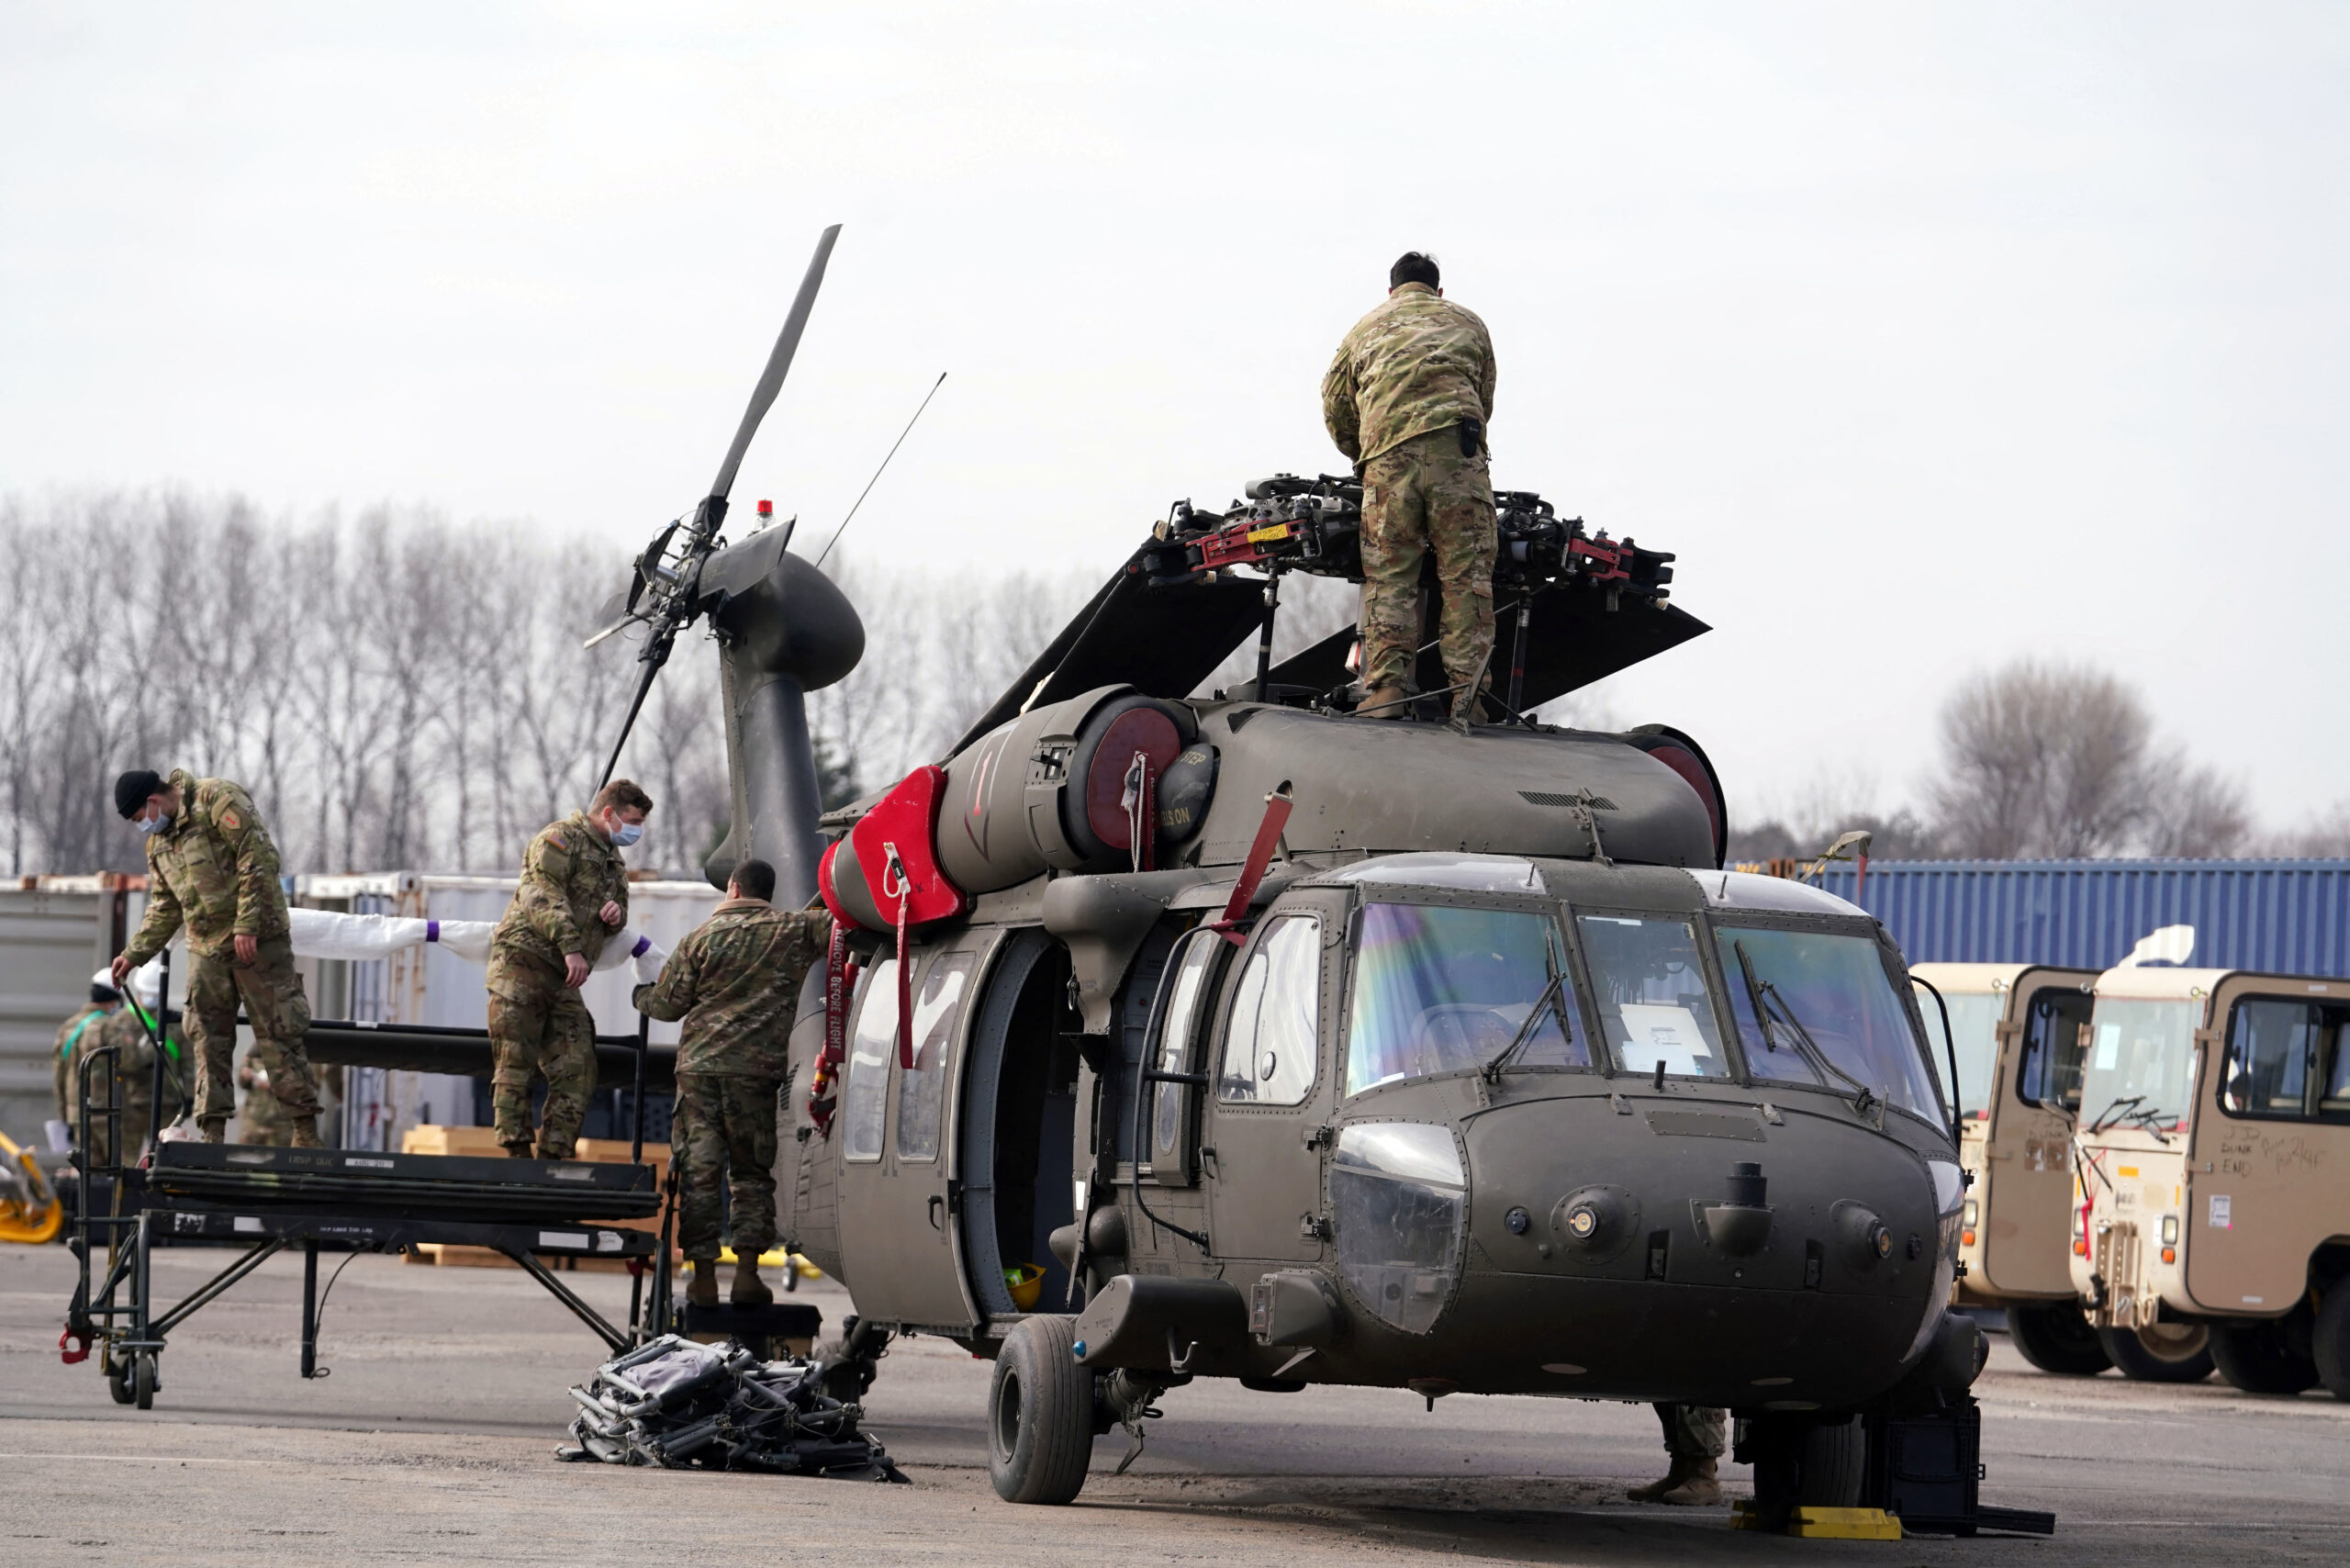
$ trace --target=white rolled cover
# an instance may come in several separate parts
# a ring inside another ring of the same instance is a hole
[[[288,911],[294,951],[298,957],[335,959],[374,959],[431,942],[474,962],[487,963],[495,923],[473,921],[444,921],[379,914],[358,915],[294,907]],[[633,959],[640,983],[650,983],[658,974],[667,952],[650,937],[625,927],[608,941],[595,967],[604,970]]]

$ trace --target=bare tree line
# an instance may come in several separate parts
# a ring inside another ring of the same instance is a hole
[[[2350,855],[2350,801],[2288,834],[2266,834],[2257,830],[2244,781],[2194,759],[2182,745],[2163,740],[2139,692],[2107,671],[2025,658],[1970,678],[1947,698],[1939,715],[1939,758],[1919,787],[1919,807],[1884,807],[1873,778],[1829,774],[1817,778],[1791,801],[1733,835],[1732,857],[1747,860],[1816,853],[1840,832],[1859,827],[1874,834],[1872,854],[1883,857],[2060,858],[2122,856]]]
[[[627,637],[580,648],[598,606],[624,580],[625,554],[519,525],[454,525],[426,510],[382,508],[298,521],[266,516],[248,501],[146,492],[0,498],[0,849],[12,874],[139,868],[139,838],[111,810],[112,777],[140,765],[237,778],[256,795],[290,872],[403,869],[509,873],[531,833],[584,802],[609,752],[639,667]],[[838,573],[867,624],[868,656],[849,679],[810,699],[827,794],[837,801],[934,756],[1013,679],[1095,584],[1082,573],[973,580],[850,563]],[[690,876],[725,828],[727,786],[715,650],[694,635],[680,640],[620,761],[657,800],[639,863]]]

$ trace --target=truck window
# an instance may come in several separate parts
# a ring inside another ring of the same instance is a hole
[[[1577,921],[1606,1040],[1618,1071],[1648,1073],[1661,1062],[1669,1075],[1723,1079],[1730,1074],[1713,1005],[1704,980],[1694,929],[1686,920],[1582,915]]]
[[[1964,992],[1945,990],[1940,1009],[1930,995],[1919,995],[1919,1010],[1926,1021],[1930,1038],[1939,1045],[1943,1009],[1947,1010],[1951,1036],[1947,1044],[1953,1049],[1957,1060],[1959,1104],[1964,1119],[1987,1119],[1998,1047],[1997,1030],[2008,1002],[2007,992]],[[1942,1053],[1930,1052],[1934,1069],[1945,1070],[1947,1058]],[[1735,991],[1738,977],[1729,976]]]
[[[2297,999],[2253,997],[2240,1000],[2232,1010],[2218,1094],[2222,1107],[2234,1115],[2286,1119],[2350,1118],[2350,1064],[2342,1060],[2342,1035],[2350,1009],[2314,1004]]]
[[[2091,995],[2069,989],[2042,989],[2033,1000],[2025,1019],[2019,1072],[2019,1095],[2025,1103],[2077,1115],[2093,1002]]]
[[[1777,928],[1718,925],[1714,935],[1749,1069],[1753,1078],[1823,1087],[1841,1093],[1860,1089],[1929,1120],[1942,1121],[1939,1080],[1927,1070],[1919,1036],[1901,1002],[1874,936]]]
[[[1591,1061],[1577,1024],[1574,996],[1554,923],[1540,913],[1375,902],[1363,907],[1351,980],[1345,1092],[1350,1094],[1406,1079],[1475,1070],[1498,1057],[1526,1032],[1513,1060],[1516,1065],[1588,1068]]]
[[[933,962],[915,1002],[912,1033],[915,1055],[912,1069],[900,1073],[898,1134],[899,1158],[912,1161],[934,1160],[938,1154],[947,1054],[975,956],[970,953],[949,953]]]
[[[1276,918],[1259,939],[1237,988],[1218,1081],[1219,1098],[1225,1102],[1287,1105],[1303,1103],[1315,1080],[1318,1035],[1320,922],[1315,916],[1292,914]]]
[[[2199,1001],[2101,999],[2096,1002],[2079,1105],[2082,1128],[2133,1124],[2171,1131],[2183,1120],[2193,1067],[2193,1036],[2204,1004]]]

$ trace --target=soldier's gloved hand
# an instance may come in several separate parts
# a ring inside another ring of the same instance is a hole
[[[127,954],[118,954],[111,962],[110,970],[115,988],[118,991],[122,989],[131,966]]]
[[[240,933],[233,935],[232,944],[237,962],[241,966],[250,966],[256,961],[258,951],[257,939],[252,935]]]
[[[599,912],[599,916],[607,925],[617,928],[623,924],[625,920],[625,913],[616,901],[608,901]]]
[[[577,990],[589,976],[590,967],[583,955],[576,952],[565,954],[565,987]]]

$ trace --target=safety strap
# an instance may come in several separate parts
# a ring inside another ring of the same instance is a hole
[[[855,968],[849,959],[844,929],[835,922],[830,938],[825,969],[825,1013],[823,1044],[811,1078],[808,1106],[811,1118],[822,1136],[829,1139],[837,1103],[834,1083],[845,1053],[846,1006]]]
[[[896,898],[896,983],[897,987],[899,1065],[901,1070],[912,1071],[914,1066],[912,1029],[912,1002],[909,918],[912,890],[897,846],[885,841],[886,861],[883,890],[884,896]]]
[[[92,1013],[85,1016],[68,1036],[60,1049],[61,1059],[69,1059],[79,1039],[91,1024],[106,1016],[101,1013]]]
[[[130,1006],[151,1037],[161,1041],[166,1056],[174,1061],[180,1060],[181,1052],[166,1028],[162,1027],[155,1017],[147,1014],[135,999],[127,999],[127,1004]]]
[[[1127,817],[1131,868],[1137,872],[1155,870],[1156,804],[1156,778],[1148,752],[1136,751],[1124,779],[1121,804]]]

